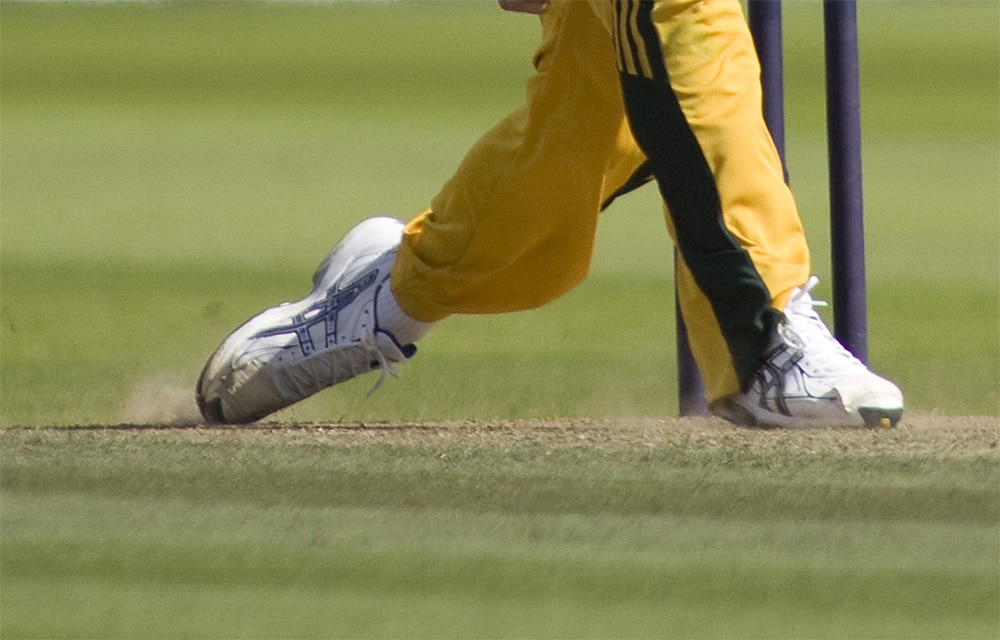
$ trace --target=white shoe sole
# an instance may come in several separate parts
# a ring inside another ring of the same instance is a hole
[[[712,413],[739,425],[766,428],[825,428],[834,427],[873,428],[891,428],[896,426],[903,414],[902,395],[895,384],[866,371],[842,381],[830,396],[821,398],[784,398],[788,413],[779,413],[756,405],[753,394],[735,394],[714,402],[711,407]],[[851,399],[845,403],[844,397]]]

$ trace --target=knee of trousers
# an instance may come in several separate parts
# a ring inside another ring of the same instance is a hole
[[[519,311],[541,306],[563,295],[585,279],[589,270],[595,224],[583,216],[576,228],[571,229],[551,222],[519,225],[510,219],[507,229],[487,224],[481,225],[468,237],[452,229],[440,228],[429,211],[413,219],[408,225],[393,268],[392,289],[404,310],[418,320],[437,320],[455,313],[481,314]]]

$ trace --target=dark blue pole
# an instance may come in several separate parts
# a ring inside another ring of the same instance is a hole
[[[676,340],[678,380],[679,415],[684,416],[702,416],[710,414],[706,401],[703,383],[696,363],[691,352],[685,324],[683,320],[679,304],[675,294]],[[680,260],[679,253],[675,249],[675,274]]]
[[[824,19],[827,80],[827,115],[831,219],[831,263],[833,282],[834,333],[838,340],[860,360],[867,362],[867,295],[866,291],[861,146],[860,89],[856,0],[824,0]]]
[[[764,118],[784,166],[785,164],[785,122],[784,113],[782,9],[781,0],[747,0],[748,19],[761,67],[762,103]],[[785,179],[789,178],[785,166]]]

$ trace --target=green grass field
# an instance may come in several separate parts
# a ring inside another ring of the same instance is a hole
[[[618,201],[602,219],[591,279],[563,299],[530,314],[450,318],[421,343],[421,353],[369,399],[370,379],[357,380],[277,415],[275,423],[248,430],[193,428],[193,385],[206,356],[231,329],[261,308],[305,294],[314,265],[358,219],[383,212],[405,218],[421,210],[478,135],[520,102],[539,25],[486,2],[275,3],[0,3],[0,427],[0,637],[998,637],[1000,626],[1000,6],[990,1],[860,2],[870,359],[906,393],[907,413],[897,431],[793,433],[739,430],[715,420],[677,420],[671,249],[654,188]],[[821,279],[819,297],[829,297],[830,280],[820,3],[785,2],[788,165]]]
[[[708,420],[633,420],[616,421],[502,422],[215,430],[187,429],[3,430],[2,583],[3,637],[687,637],[994,638],[998,631],[998,525],[1000,510],[995,425],[958,420],[916,420],[895,431],[751,432]]]

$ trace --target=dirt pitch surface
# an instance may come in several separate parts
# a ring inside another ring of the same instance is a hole
[[[248,440],[282,438],[297,442],[310,441],[349,446],[376,443],[416,446],[504,447],[533,445],[557,448],[582,446],[615,448],[656,447],[711,449],[744,449],[748,451],[780,450],[791,453],[816,454],[827,453],[888,454],[942,457],[997,455],[1000,438],[1000,416],[970,416],[960,417],[917,415],[904,418],[894,429],[748,429],[714,418],[667,418],[550,419],[528,420],[474,420],[414,423],[261,423],[244,426],[126,424],[107,427],[85,428],[143,432],[171,433],[181,439],[244,438]]]

